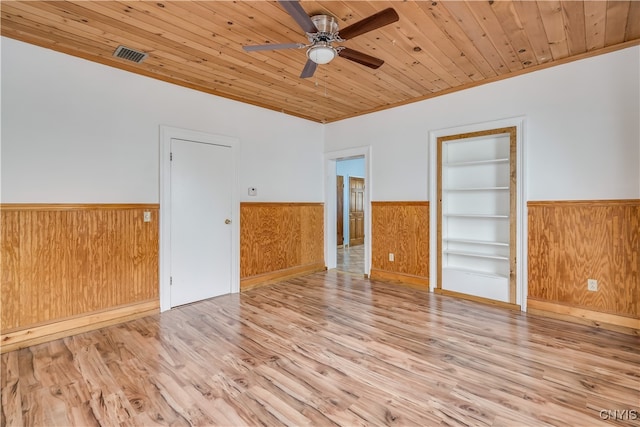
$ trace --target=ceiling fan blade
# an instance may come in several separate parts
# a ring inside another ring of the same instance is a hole
[[[298,1],[292,0],[278,0],[279,3],[296,22],[306,33],[314,33],[318,32],[317,28],[308,15],[301,6]]]
[[[379,12],[353,24],[339,31],[339,36],[346,40],[351,39],[365,33],[390,24],[399,20],[399,17],[396,11],[392,8],[388,8]]]
[[[376,69],[380,67],[385,62],[380,59],[349,48],[345,48],[338,52],[339,56],[352,61],[371,68]]]
[[[248,52],[255,51],[271,50],[288,49],[294,49],[292,48],[298,49],[306,47],[301,43],[286,43],[284,44],[273,44],[253,45],[243,46],[243,49]]]
[[[308,59],[306,63],[300,76],[300,78],[308,78],[313,76],[317,67],[316,63],[309,59]]]

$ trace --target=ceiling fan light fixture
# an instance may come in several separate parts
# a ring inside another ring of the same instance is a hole
[[[320,65],[329,63],[334,59],[337,54],[336,49],[326,43],[319,43],[309,48],[307,52],[307,57],[312,61]]]

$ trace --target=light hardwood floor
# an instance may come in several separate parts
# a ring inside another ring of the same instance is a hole
[[[640,425],[631,412],[618,412],[621,421],[601,420],[600,410],[639,410],[640,354],[639,338],[538,317],[330,271],[185,306],[165,313],[5,354],[1,357],[2,425],[285,425],[540,426]]]
[[[336,269],[340,271],[355,274],[362,276],[364,275],[364,245],[358,245],[356,246],[352,246],[342,247],[337,249],[337,262]]]

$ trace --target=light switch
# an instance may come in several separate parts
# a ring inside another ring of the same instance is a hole
[[[151,222],[151,212],[149,211],[145,211],[144,214],[144,222]]]

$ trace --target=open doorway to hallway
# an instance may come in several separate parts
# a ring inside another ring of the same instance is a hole
[[[364,274],[364,247],[365,219],[364,215],[365,195],[365,162],[364,155],[354,158],[336,160],[336,181],[337,185],[336,192],[337,198],[336,205],[337,209],[336,216],[337,245],[336,250],[337,270],[357,274]]]

